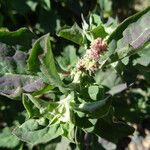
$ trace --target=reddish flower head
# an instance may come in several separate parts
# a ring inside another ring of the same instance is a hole
[[[90,59],[98,60],[99,58],[99,54],[97,50],[93,49],[88,49],[86,53],[86,56]]]
[[[107,45],[105,41],[101,38],[99,38],[95,39],[91,44],[90,47],[91,49],[95,49],[96,50],[100,53],[104,51],[106,51],[107,47]]]
[[[102,39],[100,38],[95,39],[92,43],[91,42],[90,49],[87,49],[85,54],[82,59],[79,60],[76,66],[77,68],[77,70],[84,71],[88,71],[90,75],[91,74],[94,73],[98,70],[100,65],[99,62],[99,58],[101,55],[101,53],[107,50],[107,46],[106,42]]]

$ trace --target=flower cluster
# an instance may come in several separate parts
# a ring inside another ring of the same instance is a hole
[[[100,38],[98,38],[94,40],[90,45],[90,49],[87,49],[85,55],[78,61],[77,66],[76,66],[78,70],[83,71],[88,71],[90,74],[96,72],[98,70],[99,66],[100,65],[98,61],[100,57],[100,56],[103,52],[107,50],[107,46],[106,42],[102,39]]]
[[[104,51],[106,51],[107,47],[107,45],[105,41],[101,38],[98,38],[92,42],[90,46],[91,49],[95,49],[96,50],[100,53]]]

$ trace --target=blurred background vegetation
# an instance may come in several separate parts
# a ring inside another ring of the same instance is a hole
[[[56,35],[57,31],[62,27],[66,25],[72,26],[75,21],[80,25],[82,21],[81,14],[86,18],[92,13],[95,13],[101,16],[102,21],[106,22],[109,17],[117,18],[120,21],[122,21],[129,16],[145,8],[150,4],[150,0],[94,0],[0,0],[0,27],[5,27],[11,30],[16,30],[21,27],[27,27],[35,33],[40,36],[46,33],[50,32],[53,37],[55,38],[55,42],[59,42],[59,46],[55,50],[56,54],[60,52],[60,48],[66,45],[66,41],[61,39],[61,41]]]
[[[0,0],[0,27],[6,27],[11,30],[15,30],[21,27],[26,26],[38,34],[43,34],[49,32],[54,35],[59,28],[64,25],[71,25],[75,22],[79,23],[80,25],[82,21],[81,16],[82,13],[84,17],[91,15],[89,14],[95,12],[100,15],[104,19],[106,19],[111,16],[116,17],[118,17],[119,21],[123,20],[127,17],[145,8],[149,5],[150,1],[150,0],[96,0]]]

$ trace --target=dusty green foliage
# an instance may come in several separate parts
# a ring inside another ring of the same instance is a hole
[[[134,107],[135,104],[129,105],[127,108],[122,105],[118,106],[119,97],[123,96],[126,106],[126,99],[130,98],[126,96],[130,93],[143,94],[144,100],[140,99],[137,103],[143,103],[142,108],[138,105],[139,110],[142,109],[143,114],[149,115],[147,111],[149,107],[149,93],[150,89],[146,87],[146,92],[135,89],[130,85],[135,83],[139,74],[143,77],[147,84],[150,84],[150,79],[148,75],[149,71],[150,61],[148,60],[150,44],[149,42],[150,38],[149,28],[150,24],[150,7],[135,15],[130,17],[115,29],[113,24],[103,24],[99,17],[95,14],[90,16],[90,20],[86,22],[83,18],[82,28],[75,24],[71,27],[64,28],[57,33],[58,36],[80,45],[80,55],[77,55],[76,48],[72,46],[67,46],[61,56],[55,58],[52,51],[51,38],[49,34],[44,35],[38,39],[32,32],[25,28],[12,32],[1,29],[0,34],[0,94],[9,98],[8,100],[14,99],[22,101],[27,113],[25,113],[26,118],[24,124],[17,123],[12,125],[13,129],[11,136],[8,128],[4,128],[0,136],[3,137],[3,134],[9,134],[6,139],[0,138],[1,147],[5,147],[12,148],[21,146],[20,142],[16,139],[16,135],[22,141],[26,142],[34,146],[38,144],[52,142],[56,148],[56,143],[60,142],[60,137],[65,137],[70,141],[65,144],[69,147],[69,142],[82,149],[85,145],[77,137],[82,137],[86,133],[94,134],[96,138],[101,137],[116,144],[120,138],[130,135],[134,132],[134,128],[125,123],[134,118],[130,118],[130,107]],[[99,46],[104,51],[95,54],[97,45],[93,48],[92,45],[98,37],[101,39],[102,44],[104,40],[107,44],[107,47]],[[43,7],[47,10],[51,7],[48,1],[44,1]],[[83,57],[89,68],[82,68],[81,62]],[[13,145],[6,145],[6,141],[12,136]],[[89,72],[90,68],[98,64],[94,71]],[[88,49],[95,50],[87,54]],[[120,108],[123,107],[123,115]],[[76,66],[79,62],[80,67]],[[128,77],[132,75],[133,79]],[[2,107],[0,109],[7,109]],[[133,72],[130,72],[132,68]]]

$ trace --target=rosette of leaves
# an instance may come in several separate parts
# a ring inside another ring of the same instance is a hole
[[[129,86],[124,78],[125,66],[120,68],[119,69],[120,63],[124,64],[128,63],[125,58],[137,52],[142,51],[144,47],[149,45],[150,33],[149,35],[150,19],[150,8],[147,9],[135,15],[130,17],[121,24],[110,34],[110,30],[107,30],[107,25],[102,24],[98,16],[95,15],[90,19],[89,26],[84,19],[82,30],[76,23],[73,27],[60,30],[58,35],[82,46],[88,47],[88,43],[93,41],[95,38],[100,37],[106,40],[108,45],[107,51],[101,55],[99,62],[101,66],[96,73],[91,75],[84,72],[77,72],[73,77],[72,74],[78,60],[75,52],[69,52],[69,50],[65,50],[64,55],[68,57],[67,59],[59,57],[56,63],[53,55],[51,45],[51,38],[48,34],[43,36],[38,39],[28,29],[23,29],[13,32],[2,30],[0,31],[1,53],[1,71],[0,84],[1,94],[12,99],[22,99],[23,104],[28,114],[28,118],[24,123],[13,130],[13,134],[17,136],[21,140],[30,144],[34,145],[51,141],[61,136],[68,138],[70,142],[75,144],[79,148],[83,148],[87,143],[83,139],[86,133],[90,133],[96,135],[95,138],[99,137],[104,138],[116,144],[120,138],[127,136],[133,133],[134,129],[124,122],[118,120],[115,116],[115,106],[112,106],[112,101],[117,93],[118,95]],[[66,51],[74,55],[65,55]],[[92,143],[95,141],[93,137],[90,142]],[[94,145],[99,145],[98,140]],[[70,51],[74,49],[71,46]]]

